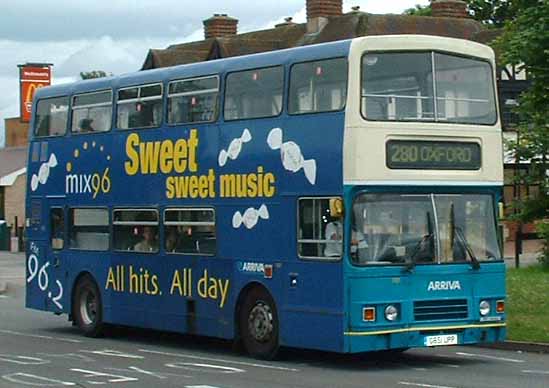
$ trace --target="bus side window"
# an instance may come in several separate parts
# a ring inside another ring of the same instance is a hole
[[[336,259],[342,256],[343,240],[343,221],[342,217],[332,217],[330,210],[330,198],[303,198],[299,200],[298,225],[298,251],[299,257],[306,258],[317,258]]]
[[[36,127],[35,125],[34,133],[36,137],[41,137],[60,136],[65,134],[66,130],[68,116],[69,98],[67,97],[56,97],[54,98],[49,98],[38,101],[35,117]]]
[[[296,64],[292,66],[290,76],[289,114],[299,114],[334,111],[340,110],[344,108],[347,92],[347,64],[345,58],[335,58],[326,60]]]
[[[158,211],[151,209],[127,209],[123,210],[113,210],[113,245],[115,250],[120,251],[135,251],[147,253],[154,253],[158,252],[158,240],[159,222]]]
[[[79,208],[72,208],[69,212],[69,228],[70,234],[69,247],[72,249],[86,250],[107,251],[109,248],[109,217],[107,209]]]
[[[77,95],[73,96],[73,102],[72,106],[73,112],[71,130],[74,133],[103,132],[110,130],[112,118],[112,90],[101,91]]]
[[[167,209],[164,214],[164,223],[165,249],[167,253],[214,255],[216,250],[215,211],[210,208],[184,208],[180,209]]]
[[[50,235],[51,247],[56,250],[63,249],[64,245],[65,227],[64,217],[64,213],[62,208],[52,208],[50,211]]]

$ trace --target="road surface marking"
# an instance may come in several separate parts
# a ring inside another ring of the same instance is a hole
[[[51,386],[75,386],[75,383],[52,379],[25,373],[13,373],[15,374],[5,375],[1,377],[10,382],[18,384],[36,386],[46,387]]]
[[[182,362],[178,363],[172,363],[166,364],[166,366],[172,368],[188,370],[196,372],[217,373],[229,374],[238,373],[245,373],[245,370],[236,368],[217,365],[197,363],[185,363]]]
[[[220,388],[218,387],[206,385],[192,385],[190,386],[185,386],[185,388]]]
[[[296,372],[301,371],[298,369],[283,367],[274,366],[263,364],[252,363],[222,359],[213,358],[197,356],[188,354],[178,353],[173,353],[157,351],[142,349],[138,349],[139,352],[175,357],[195,359],[199,360],[216,362],[227,363],[238,365],[253,367],[261,368],[278,370]]]
[[[144,359],[144,357],[142,356],[125,353],[115,350],[105,349],[103,350],[98,350],[94,351],[88,350],[80,350],[80,352],[89,353],[99,355],[117,357],[135,359]]]
[[[460,352],[456,352],[457,355],[471,357],[476,357],[489,359],[503,361],[517,363],[524,363],[525,361],[523,360],[507,358],[488,355],[482,354],[476,354]]]
[[[96,377],[100,377],[111,378],[104,381],[92,381],[88,380],[87,382],[90,384],[96,385],[110,383],[117,383],[128,382],[139,381],[139,379],[137,378],[118,375],[81,369],[69,369],[75,372],[83,373],[85,378]]]
[[[413,386],[431,388],[454,388],[456,387],[442,386],[438,385],[434,385],[419,383],[408,382],[404,381],[401,381],[397,383],[400,385],[402,385]]]
[[[48,353],[36,353],[37,355],[42,356],[58,358],[65,358],[70,360],[74,360],[76,358],[86,362],[95,362],[95,360],[87,356],[82,355],[75,353],[54,354]]]
[[[54,337],[41,335],[29,334],[14,331],[8,330],[0,330],[0,334],[4,334],[20,336],[32,338],[35,338],[51,340],[66,342],[75,343],[82,343],[82,341],[80,340],[66,338],[60,337]]]
[[[415,367],[411,369],[414,369],[412,370],[421,371],[427,371],[427,368]]]
[[[192,385],[190,386],[185,386],[185,388],[220,388],[218,387],[206,385]]]
[[[3,361],[16,364],[23,365],[41,365],[46,364],[51,362],[40,358],[21,356],[1,354],[0,355],[0,361]]]
[[[549,375],[549,371],[537,370],[522,370],[523,373],[534,374],[538,374]]]

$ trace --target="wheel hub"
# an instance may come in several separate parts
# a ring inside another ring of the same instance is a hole
[[[94,323],[96,318],[97,310],[97,304],[96,297],[94,293],[88,290],[87,290],[81,294],[80,303],[80,311],[82,319],[84,324],[89,325]]]
[[[273,319],[271,307],[266,304],[262,302],[258,302],[250,312],[248,320],[248,324],[249,332],[257,342],[266,342],[270,339],[273,332]]]

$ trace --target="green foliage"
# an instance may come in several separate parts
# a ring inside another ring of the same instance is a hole
[[[81,75],[82,80],[90,79],[99,78],[110,76],[112,76],[112,73],[108,74],[104,71],[100,70],[92,70],[94,71],[86,72],[80,72],[80,77]]]
[[[549,219],[549,177],[548,173],[549,163],[549,116],[548,112],[549,102],[549,1],[522,1],[524,7],[519,10],[514,20],[507,23],[503,34],[496,42],[497,47],[501,53],[501,63],[517,66],[518,70],[525,70],[531,85],[520,97],[520,104],[517,109],[521,122],[518,128],[518,141],[507,143],[521,162],[528,161],[528,172],[517,177],[517,184],[524,185],[539,185],[539,190],[537,196],[521,203],[519,209],[519,218],[525,222],[531,222],[535,220],[545,220],[540,223],[541,232],[545,242],[545,258],[549,253],[549,235],[547,223]]]
[[[549,220],[544,220],[536,225],[536,231],[543,241],[543,249],[541,254],[538,258],[539,262],[546,268],[549,268]]]
[[[506,310],[508,329],[508,336],[510,340],[541,342],[549,342],[549,303],[549,275],[549,269],[538,266],[533,266],[517,269],[509,269],[507,273],[507,294]]]
[[[432,10],[430,6],[422,6],[418,4],[413,8],[406,9],[403,13],[407,15],[418,16],[431,16],[432,14]]]

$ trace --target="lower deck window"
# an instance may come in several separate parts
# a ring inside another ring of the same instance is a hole
[[[331,198],[305,198],[299,200],[298,229],[298,252],[300,257],[307,258],[322,258],[333,259],[341,257],[343,244],[343,221],[342,217],[333,217],[330,208],[330,202]]]
[[[113,215],[113,242],[115,250],[122,251],[132,251],[148,253],[153,253],[158,252],[158,233],[159,229],[158,214],[157,210],[139,209],[129,209],[127,210],[114,210]]]
[[[107,251],[109,248],[109,241],[110,237],[109,230],[109,217],[107,209],[75,208],[70,210],[70,248],[74,249],[87,250]]]
[[[190,208],[188,209],[167,209],[165,212],[164,230],[165,240],[165,248],[167,253],[199,254],[208,255],[214,255],[216,251],[215,214],[213,209],[197,208]]]

